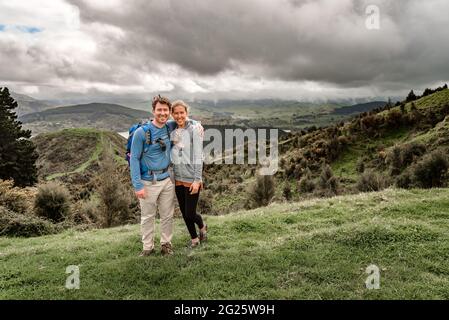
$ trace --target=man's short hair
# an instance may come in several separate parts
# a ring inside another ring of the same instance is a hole
[[[169,108],[170,111],[171,109],[171,103],[169,99],[165,97],[164,97],[159,94],[153,98],[152,104],[152,108],[154,111],[157,103],[164,104],[166,104]]]

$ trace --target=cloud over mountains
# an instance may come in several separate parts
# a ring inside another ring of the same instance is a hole
[[[130,1],[66,0],[44,0],[38,6],[32,2],[0,0],[0,25],[27,26],[31,32],[10,28],[0,28],[0,83],[13,86],[15,90],[48,97],[66,95],[144,95],[156,92],[167,92],[172,95],[207,98],[263,98],[267,97],[309,99],[396,95],[412,88],[419,89],[449,80],[449,35],[448,22],[449,2],[442,0],[419,1],[415,0],[361,0],[269,0],[265,1],[249,0],[208,1],[204,0],[138,0]],[[370,15],[366,11],[367,5],[377,5],[380,11],[380,30],[369,30],[365,24]]]

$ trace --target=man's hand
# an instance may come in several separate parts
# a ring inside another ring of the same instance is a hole
[[[197,194],[201,185],[201,183],[199,182],[195,182],[190,186],[189,191],[191,191],[190,194]]]
[[[146,195],[145,193],[145,189],[141,189],[143,190],[137,191],[135,193],[137,197],[137,198],[141,199],[145,199]]]

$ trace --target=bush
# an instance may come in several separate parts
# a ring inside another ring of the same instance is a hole
[[[365,170],[365,165],[366,159],[359,158],[357,161],[356,166],[356,171],[359,173],[363,173]]]
[[[101,206],[101,226],[108,227],[128,222],[131,216],[130,206],[131,208],[131,201],[128,190],[126,190],[124,185],[120,180],[111,151],[107,151],[100,164],[100,174],[97,180],[97,192],[99,193]]]
[[[388,153],[385,160],[386,162],[390,167],[390,171],[391,175],[397,175],[401,172],[402,168],[401,149],[399,146],[394,146]]]
[[[425,153],[426,149],[425,145],[418,143],[411,143],[405,144],[401,146],[394,146],[388,153],[386,159],[386,163],[390,166],[391,174],[393,175],[397,175],[414,162],[418,158]]]
[[[34,210],[37,215],[49,219],[54,222],[60,222],[64,220],[69,214],[70,208],[70,197],[69,192],[65,186],[59,183],[55,182],[49,182],[49,183],[42,185],[38,188],[38,192],[35,199],[34,206]]]
[[[252,208],[256,207],[267,206],[271,202],[273,198],[275,193],[274,182],[274,177],[271,175],[263,175],[265,176],[258,175],[256,182],[251,188],[249,196],[251,205]]]
[[[99,207],[99,204],[97,200],[90,198],[92,199],[87,199],[76,202],[72,207],[70,219],[76,224],[95,224],[99,222],[101,217],[101,211]]]
[[[449,166],[449,162],[443,151],[437,150],[426,156],[414,166],[412,170],[413,174],[413,178],[416,186],[423,188],[441,187],[445,186],[447,177],[447,173]]]
[[[388,185],[388,183],[384,177],[380,174],[372,170],[367,170],[360,176],[358,181],[356,185],[357,190],[361,192],[366,192],[379,191],[385,189]]]
[[[14,180],[0,180],[0,205],[14,212],[24,214],[32,212],[32,199],[34,198],[35,194],[32,188],[24,188],[14,187]]]
[[[424,144],[418,143],[412,142],[414,143],[410,143],[403,145],[401,152],[401,156],[402,166],[406,167],[413,163],[416,159],[423,155],[426,151],[426,147]]]
[[[57,228],[52,223],[48,221],[32,215],[27,215],[23,214],[15,213],[8,209],[4,207],[0,206],[0,236],[30,237],[46,235],[55,233]]]
[[[400,175],[396,178],[396,182],[395,183],[398,188],[408,189],[412,187],[413,185],[413,176],[410,171],[411,170],[406,170]]]
[[[200,193],[200,195],[198,203],[198,213],[203,214],[201,215],[208,214],[210,215],[213,214],[213,195],[212,191],[208,190],[205,190]]]
[[[318,181],[318,185],[320,189],[319,192],[320,194],[325,196],[330,195],[336,195],[338,192],[338,181],[336,177],[334,176],[332,171],[329,165],[324,165]]]
[[[300,180],[298,184],[298,191],[301,193],[310,193],[314,191],[316,186],[314,181],[313,180],[311,171],[308,169],[306,169],[306,171],[302,178]]]
[[[291,191],[291,187],[289,183],[287,182],[288,183],[284,186],[283,191],[283,196],[287,201],[291,200],[292,193]]]

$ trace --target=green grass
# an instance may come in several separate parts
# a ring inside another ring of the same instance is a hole
[[[351,145],[345,150],[341,154],[331,165],[331,167],[336,176],[343,177],[355,180],[359,174],[356,170],[357,161],[367,155],[373,155],[370,149],[387,148],[399,143],[406,141],[410,133],[409,129],[405,127],[401,127],[384,135],[383,137],[374,139],[368,139],[359,141]]]
[[[136,257],[141,248],[138,225],[82,232],[69,231],[56,235],[26,239],[0,238],[0,299],[321,299],[449,299],[449,189],[417,190],[408,191],[389,189],[382,192],[338,197],[325,200],[309,200],[301,203],[275,204],[265,208],[222,216],[206,217],[210,230],[210,239],[207,245],[191,252],[182,248],[189,237],[181,220],[176,221],[174,240],[175,255],[170,257],[155,256],[143,258]],[[365,270],[371,263],[376,265],[381,269],[380,290],[367,290],[364,283],[367,277]],[[80,269],[80,290],[65,290],[66,268],[70,265],[78,265]]]
[[[45,178],[48,181],[67,175],[69,175],[75,173],[82,173],[92,164],[99,159],[99,157],[103,151],[104,146],[103,135],[102,133],[99,133],[99,137],[97,137],[98,140],[94,151],[91,155],[89,159],[83,163],[78,167],[72,171],[68,172],[58,173],[53,174]],[[89,131],[88,129],[81,129],[84,130]]]

